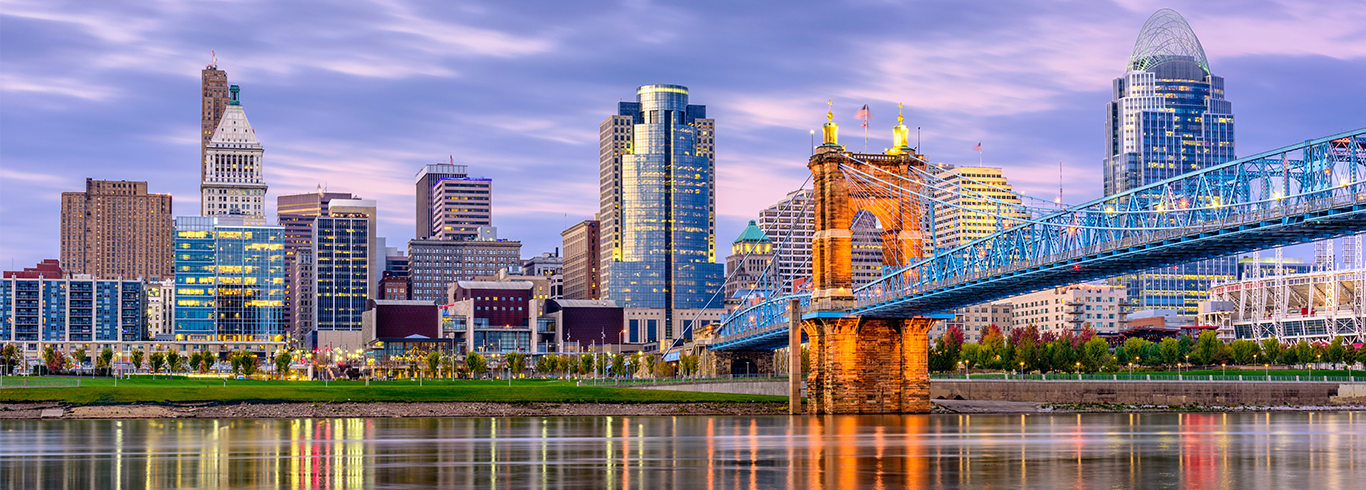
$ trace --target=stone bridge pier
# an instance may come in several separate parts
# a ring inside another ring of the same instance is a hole
[[[928,318],[877,318],[852,316],[841,318],[816,318],[803,321],[803,327],[808,337],[811,371],[807,376],[810,414],[861,414],[928,413],[931,408],[928,369],[928,331],[936,320]]]

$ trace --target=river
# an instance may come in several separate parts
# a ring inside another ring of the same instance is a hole
[[[880,488],[1143,488],[1324,490],[1361,487],[1366,480],[1366,412],[1282,412],[1274,413],[1199,413],[855,416],[462,418],[322,419],[0,420],[0,488],[47,488],[201,488],[206,489],[553,488],[646,489],[671,488],[794,488],[827,489]]]

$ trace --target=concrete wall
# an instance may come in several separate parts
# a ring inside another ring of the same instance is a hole
[[[662,384],[634,385],[623,385],[623,387],[646,389],[680,391],[747,394],[781,396],[788,396],[788,383],[786,379],[763,380],[748,380],[738,379],[732,380],[689,382]],[[802,396],[806,396],[806,383],[803,381]]]
[[[932,399],[953,399],[1036,402],[1045,403],[1102,403],[1168,405],[1309,405],[1316,406],[1366,404],[1366,383],[1312,382],[1242,382],[1207,381],[954,381],[936,380],[931,383],[930,395]]]

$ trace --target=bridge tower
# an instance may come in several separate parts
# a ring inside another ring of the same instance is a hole
[[[854,154],[838,144],[838,127],[829,111],[823,130],[823,143],[807,163],[813,177],[815,201],[815,232],[812,245],[813,285],[811,308],[803,317],[803,328],[807,334],[811,356],[811,370],[807,379],[812,414],[921,413],[930,411],[927,333],[935,320],[930,318],[882,318],[852,315],[848,313],[854,306],[851,226],[858,211],[870,212],[882,227],[883,266],[904,267],[925,254],[923,205],[914,189],[904,190],[893,186],[871,187],[854,183],[846,176],[851,172],[858,172],[904,186],[915,180],[911,169],[927,167],[922,155],[908,145],[908,129],[899,115],[892,148],[881,154]]]

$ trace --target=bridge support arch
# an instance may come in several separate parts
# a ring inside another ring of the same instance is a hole
[[[803,321],[803,328],[807,334],[811,368],[807,378],[810,414],[857,414],[926,413],[930,411],[927,333],[936,320],[929,318],[879,318],[851,316],[847,317],[815,318]]]

